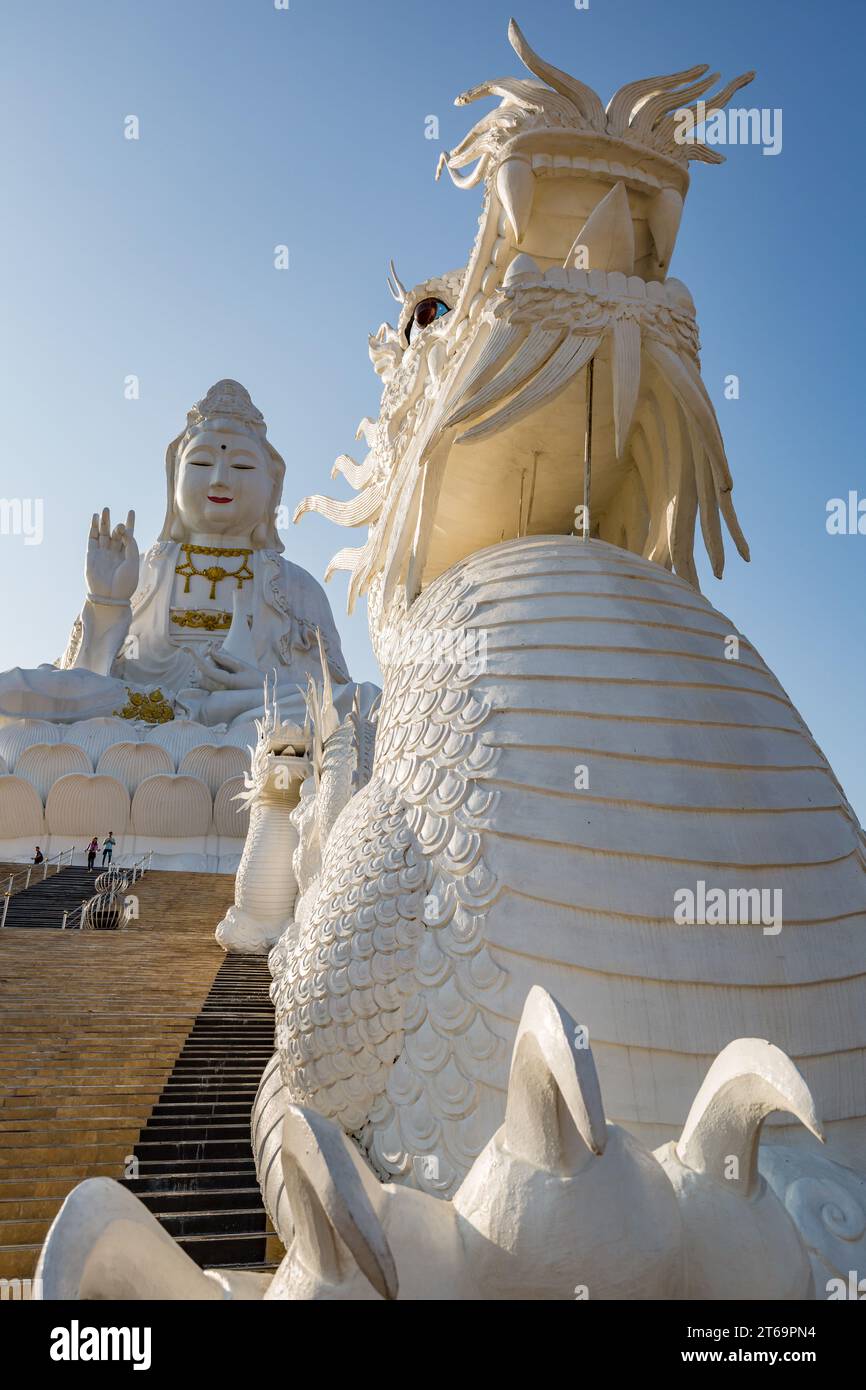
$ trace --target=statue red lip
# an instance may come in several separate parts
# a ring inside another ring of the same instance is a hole
[[[230,503],[234,499],[231,497],[208,495],[208,500],[212,502],[221,504]]]

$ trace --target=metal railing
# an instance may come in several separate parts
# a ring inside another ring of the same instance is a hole
[[[67,850],[61,851],[37,864],[30,864],[24,869],[10,874],[4,891],[2,913],[0,917],[0,929],[5,927],[10,899],[15,893],[25,891],[30,887],[34,871],[38,874],[37,881],[46,881],[50,866],[56,861],[55,876],[65,866],[71,866],[76,846],[72,846]],[[131,886],[151,868],[153,854],[151,850],[132,862],[119,861],[110,864],[102,871],[115,880],[126,878]],[[61,929],[73,929],[80,926],[82,913],[89,899],[83,899],[78,909],[64,911]],[[24,881],[15,885],[19,879]]]
[[[64,867],[64,860],[67,867],[71,865],[76,846],[70,848],[44,859],[39,863],[29,863],[25,869],[9,874],[4,893],[2,916],[0,920],[0,930],[5,926],[10,899],[15,893],[28,890],[35,870],[38,881],[46,881],[50,866],[56,861],[54,876]],[[16,879],[23,881],[16,886]]]
[[[70,866],[75,852],[75,845],[69,849],[59,852],[55,855],[44,859],[40,864],[30,863],[27,867],[9,874],[4,892],[7,897],[18,891],[23,891],[29,888],[34,870],[43,882],[48,876],[49,868],[56,859],[55,873],[59,872],[65,863]],[[18,879],[24,879],[23,887],[16,887],[14,882]]]
[[[124,877],[129,879],[130,884],[134,884],[139,879],[150,869],[154,850],[150,850],[136,860],[131,862],[121,859],[111,864],[102,872],[107,873],[114,877]]]
[[[88,901],[88,899],[82,899],[78,908],[73,910],[64,910],[61,925],[61,930],[80,928],[82,917]]]

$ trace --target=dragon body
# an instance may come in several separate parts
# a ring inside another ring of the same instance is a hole
[[[839,1156],[855,1161],[862,1152],[862,936],[866,886],[863,834],[828,765],[784,691],[749,642],[691,586],[661,568],[601,542],[534,535],[484,550],[435,580],[410,609],[405,648],[457,646],[465,628],[486,636],[484,669],[462,659],[398,663],[386,673],[372,778],[342,811],[327,842],[316,899],[274,987],[281,1072],[289,1097],[335,1119],[357,1139],[380,1175],[452,1192],[501,1118],[510,1050],[523,1002],[534,982],[553,992],[590,1036],[611,1118],[653,1146],[673,1138],[712,1058],[735,1036],[772,1036],[793,1058],[821,1101],[826,1128]],[[725,898],[704,923],[675,921],[677,894],[700,886]],[[757,911],[743,924],[729,908],[747,888],[753,905],[783,904],[781,923]],[[738,636],[739,659],[724,658],[725,639]]]
[[[724,568],[723,523],[748,559],[717,419],[702,379],[692,296],[667,273],[693,159],[718,163],[717,152],[674,140],[674,114],[717,81],[705,68],[627,85],[604,108],[591,89],[540,59],[513,24],[510,41],[533,76],[482,84],[457,102],[495,94],[502,101],[443,162],[457,183],[484,185],[484,205],[469,265],[406,290],[391,268],[400,319],[371,338],[371,358],[385,385],[378,420],[361,422],[371,451],[360,465],[343,456],[335,467],[358,493],[351,503],[310,496],[298,507],[368,531],[365,545],[338,553],[331,568],[350,570],[350,604],[364,592],[384,680],[372,771],[319,842],[322,868],[295,931],[274,960],[280,1098],[316,1108],[350,1133],[380,1175],[451,1195],[502,1117],[509,1055],[523,1002],[533,983],[547,988],[588,1031],[612,1118],[651,1145],[675,1135],[711,1058],[737,1035],[767,1036],[792,1055],[817,1094],[836,1157],[861,1162],[866,1155],[865,861],[863,833],[832,771],[779,683],[744,636],[700,594],[693,544],[699,526],[715,574]],[[585,498],[580,455],[592,390],[592,496]],[[706,103],[717,110],[753,75],[745,73]]]

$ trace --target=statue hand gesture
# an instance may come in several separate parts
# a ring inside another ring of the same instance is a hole
[[[212,692],[226,690],[252,692],[258,693],[258,688],[262,680],[262,676],[258,668],[230,654],[215,644],[211,643],[204,654],[189,651],[199,671],[200,683],[204,689]]]
[[[101,599],[121,603],[129,600],[137,587],[139,576],[139,552],[134,536],[135,512],[130,510],[125,525],[119,522],[112,532],[109,509],[105,508],[100,515],[93,513],[88,542],[85,569],[88,592],[97,601]]]

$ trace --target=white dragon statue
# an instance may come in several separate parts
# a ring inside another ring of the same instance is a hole
[[[826,1278],[866,1256],[866,1183],[851,1169],[866,1164],[866,840],[838,781],[785,692],[748,640],[701,595],[693,548],[698,521],[714,575],[723,573],[722,522],[747,560],[719,425],[701,375],[694,303],[684,283],[667,276],[693,161],[720,163],[718,151],[682,134],[684,108],[723,109],[751,72],[719,89],[706,67],[627,83],[605,106],[591,88],[539,58],[512,21],[508,38],[530,76],[485,82],[456,100],[502,99],[439,164],[459,186],[484,188],[478,232],[466,267],[405,289],[391,266],[400,318],[370,339],[371,360],[384,385],[379,419],[361,422],[370,453],[334,465],[357,493],[350,502],[308,496],[298,508],[368,532],[363,546],[339,551],[329,569],[349,571],[349,605],[365,593],[384,686],[375,728],[357,712],[341,725],[325,690],[311,695],[318,744],[295,818],[295,918],[271,956],[277,1051],[260,1087],[252,1129],[265,1202],[290,1251],[273,1284],[220,1277],[234,1297],[415,1297],[568,1297],[582,1283],[597,1297],[825,1297]],[[636,1193],[627,1260],[612,1268],[600,1229],[631,1182]],[[527,1169],[568,1172],[584,1195],[566,1216]],[[777,1108],[791,1113],[768,1127],[777,1142],[757,1151],[763,1118]],[[565,1105],[581,1138],[580,1154],[559,1135]],[[574,1273],[575,1231],[598,1263]],[[511,1276],[494,1264],[497,1251],[519,1256]]]

